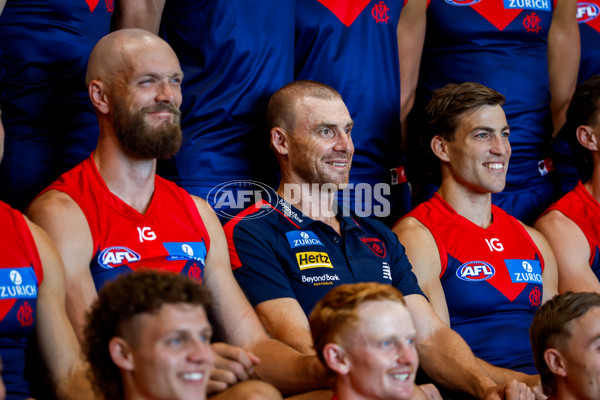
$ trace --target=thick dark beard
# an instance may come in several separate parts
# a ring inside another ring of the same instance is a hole
[[[142,159],[167,159],[175,155],[181,146],[182,138],[182,134],[180,126],[180,111],[172,104],[158,104],[152,107],[146,107],[136,112],[129,112],[126,104],[119,99],[115,98],[114,118],[113,123],[117,137],[127,152],[136,157]],[[173,113],[173,121],[163,123],[159,128],[154,128],[145,121],[144,117],[146,113],[151,112],[163,111],[164,109]]]

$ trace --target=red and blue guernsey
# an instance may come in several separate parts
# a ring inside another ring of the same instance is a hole
[[[0,247],[2,251],[2,263],[0,267],[0,355],[3,364],[2,377],[7,390],[7,400],[21,400],[30,397],[29,386],[24,377],[25,365],[25,351],[28,337],[33,333],[36,317],[36,311],[38,288],[43,278],[43,270],[37,249],[32,235],[22,214],[0,201]]]
[[[93,240],[94,255],[90,265],[92,277],[98,291],[108,281],[112,280],[120,274],[133,271],[139,268],[161,269],[188,276],[197,281],[202,282],[206,256],[210,245],[209,236],[192,197],[184,190],[173,183],[156,176],[155,189],[151,203],[145,214],[140,213],[110,192],[97,169],[91,156],[83,162],[63,175],[59,179],[43,191],[56,190],[66,193],[77,203],[87,219]]]
[[[294,20],[295,0],[271,1],[241,0],[233,2],[218,0],[178,0],[166,2],[161,22],[161,32],[178,56],[185,78],[183,84],[182,122],[183,138],[182,147],[173,159],[159,162],[159,174],[183,186],[192,194],[202,196],[214,205],[215,201],[207,196],[211,188],[226,181],[254,179],[272,185],[276,180],[277,165],[267,145],[268,134],[265,119],[265,112],[269,98],[279,88],[293,80]]]
[[[589,244],[590,252],[589,265],[600,281],[600,205],[580,181],[575,188],[549,207],[546,213],[552,210],[557,210],[573,221],[581,230],[585,236]]]
[[[529,342],[529,328],[535,312],[540,306],[543,292],[542,273],[544,266],[542,255],[521,223],[496,206],[492,206],[493,222],[487,229],[482,229],[457,213],[436,193],[433,198],[419,206],[406,216],[415,218],[429,229],[438,247],[441,263],[440,279],[444,292],[450,317],[451,327],[463,337],[477,356],[493,365],[532,374],[537,374]]]
[[[449,83],[477,82],[496,90],[507,98],[503,106],[511,132],[510,142],[512,150],[505,192],[493,198],[499,198],[519,189],[538,185],[549,180],[548,173],[552,168],[549,158],[551,153],[550,142],[552,130],[549,103],[550,99],[547,54],[547,37],[552,18],[553,0],[429,0],[427,15],[427,30],[421,65],[415,110],[423,109],[430,99],[432,91]],[[528,210],[526,204],[517,204],[504,208],[520,219],[526,220],[535,219],[552,200],[553,189],[549,189],[549,194],[536,193],[534,210]]]
[[[585,1],[578,1],[577,18],[580,30],[581,46],[581,56],[579,73],[578,78],[578,83],[581,83],[592,76],[600,74],[600,0],[587,0]]]
[[[225,225],[224,230],[227,237],[234,275],[253,306],[265,301],[280,298],[295,298],[307,316],[322,297],[332,288],[342,284],[373,281],[393,285],[405,295],[418,294],[423,295],[406,255],[404,248],[395,235],[381,222],[368,218],[361,218],[347,209],[338,219],[341,225],[341,236],[329,225],[309,218],[283,199],[272,193],[244,211]]]
[[[88,56],[96,42],[109,32],[114,5],[113,0],[8,0],[0,18],[0,105],[2,109],[2,119],[6,133],[4,158],[0,167],[1,198],[16,208],[24,209],[39,192],[65,172],[86,158],[95,147],[98,136],[98,123],[87,93],[85,82]]]
[[[350,180],[355,185],[363,182],[371,184],[383,183],[402,186],[391,189],[392,212],[396,211],[394,222],[411,209],[408,185],[404,174],[403,157],[400,151],[400,84],[397,37],[396,30],[404,0],[329,1],[323,0],[305,0],[296,2],[295,78],[314,80],[330,85],[341,94],[355,123],[352,134],[355,147]]]

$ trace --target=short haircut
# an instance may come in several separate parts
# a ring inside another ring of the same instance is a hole
[[[502,106],[505,101],[505,97],[498,92],[481,84],[473,82],[466,82],[459,84],[449,84],[442,88],[434,91],[432,98],[425,110],[427,119],[426,136],[427,141],[426,146],[429,147],[431,140],[434,136],[438,135],[448,141],[453,140],[455,132],[463,115],[472,113],[484,106]]]
[[[325,84],[319,82],[308,80],[299,80],[290,83],[277,90],[271,97],[268,103],[266,117],[269,131],[274,127],[280,126],[289,131],[294,130],[295,120],[295,109],[297,101],[304,97],[310,97],[327,100],[342,99],[341,95],[333,88]]]
[[[157,313],[164,304],[191,304],[205,307],[209,304],[210,298],[209,293],[200,285],[187,277],[170,272],[145,270],[120,276],[115,280],[106,284],[98,294],[98,299],[94,302],[88,315],[87,322],[84,333],[84,352],[90,364],[90,377],[97,392],[102,394],[105,400],[117,400],[123,398],[123,385],[120,370],[111,359],[108,348],[109,342],[113,337],[123,337],[128,324],[136,315],[148,313]],[[130,337],[133,332],[126,332]]]
[[[582,316],[595,307],[600,307],[600,294],[588,292],[579,293],[568,292],[555,296],[536,311],[530,329],[530,338],[535,364],[540,375],[544,393],[556,396],[556,382],[553,374],[545,363],[544,356],[545,350],[549,348],[559,348],[561,343],[567,342],[572,333],[570,322]]]
[[[585,176],[584,181],[591,174],[593,165],[589,150],[582,146],[577,139],[576,131],[579,126],[584,125],[595,127],[598,115],[600,112],[600,75],[595,75],[578,85],[572,98],[567,111],[567,117],[565,125],[558,136],[565,140],[574,153],[576,165]]]
[[[390,285],[373,282],[366,283],[344,284],[332,289],[318,302],[310,314],[309,319],[313,341],[316,352],[323,365],[327,367],[322,353],[326,343],[340,343],[344,334],[350,329],[356,329],[358,320],[357,309],[361,304],[370,301],[378,301],[389,300],[406,305],[403,296],[397,289]]]

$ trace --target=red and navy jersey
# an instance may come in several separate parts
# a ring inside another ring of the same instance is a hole
[[[38,288],[43,278],[43,270],[37,249],[32,235],[22,214],[0,201],[0,247],[2,251],[2,261],[0,265],[0,355],[3,364],[2,377],[7,389],[7,400],[17,399],[21,400],[30,397],[29,386],[24,377],[25,363],[25,350],[29,335],[33,332],[36,318],[36,311]]]
[[[390,169],[400,166],[400,83],[397,36],[396,31],[404,0],[338,1],[301,0],[296,2],[295,78],[313,80],[330,85],[341,94],[354,121],[352,134],[355,150],[350,177],[353,182],[390,183]]]
[[[159,162],[159,174],[181,185],[211,187],[230,180],[269,178],[266,183],[275,182],[276,163],[267,146],[267,129],[264,116],[268,100],[275,91],[293,80],[294,22],[295,0],[274,1],[238,0],[234,2],[218,0],[170,0],[166,2],[161,22],[161,32],[178,56],[185,78],[182,85],[183,101],[181,108],[182,114],[183,145],[173,159]],[[274,161],[267,168],[266,160]],[[204,197],[207,193],[197,192]]]
[[[0,18],[0,103],[6,135],[4,159],[0,167],[0,183],[3,199],[16,207],[25,208],[31,199],[60,175],[86,158],[96,145],[98,134],[97,120],[88,96],[85,81],[88,57],[97,41],[109,32],[115,0],[8,0]]]
[[[63,175],[43,191],[56,190],[66,193],[76,202],[86,217],[92,236],[94,252],[90,265],[92,277],[98,291],[108,281],[112,280],[120,274],[143,268],[166,270],[188,276],[197,281],[202,282],[206,256],[210,245],[209,236],[195,204],[190,195],[173,183],[156,176],[155,181],[155,190],[148,210],[143,215],[109,191],[91,156],[83,162]]]
[[[434,237],[439,253],[441,264],[440,280],[443,287],[450,317],[451,327],[463,337],[477,356],[493,365],[532,374],[536,373],[529,340],[529,328],[535,312],[540,307],[543,291],[542,274],[544,267],[542,255],[521,223],[492,204],[493,223],[485,230],[456,213],[437,193],[431,200],[420,205],[406,216],[413,217],[426,226]]]
[[[579,181],[575,188],[549,207],[544,214],[552,210],[557,210],[573,221],[581,230],[588,241],[590,252],[589,265],[600,281],[600,205],[588,191],[582,183]]]
[[[511,132],[510,140],[512,152],[507,178],[507,189],[522,187],[532,179],[547,175],[549,166],[542,162],[550,156],[549,144],[552,130],[549,106],[550,99],[547,54],[547,37],[552,18],[554,0],[430,0],[427,15],[427,29],[419,79],[415,109],[420,110],[430,100],[432,91],[449,83],[478,82],[496,90],[507,98],[503,106]]]
[[[578,83],[581,83],[592,76],[600,74],[600,0],[586,0],[584,1],[578,1],[577,18],[580,30],[581,50],[581,56],[579,73],[578,78]]]
[[[350,211],[345,210],[345,216],[338,216],[341,226],[341,236],[330,226],[320,221],[316,221],[306,216],[293,206],[273,193],[249,208],[226,224],[224,228],[228,242],[231,262],[235,277],[249,299],[254,306],[265,301],[280,298],[293,298],[297,300],[308,317],[315,304],[332,288],[347,283],[374,281],[393,285],[405,295],[423,294],[406,256],[404,248],[393,233],[380,222],[367,218],[360,218]]]

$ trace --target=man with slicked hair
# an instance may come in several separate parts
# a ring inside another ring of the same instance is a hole
[[[80,340],[82,339],[85,314],[97,296],[97,291],[120,274],[134,271],[141,267],[164,270],[185,275],[203,284],[213,297],[210,313],[217,338],[223,342],[213,344],[215,366],[207,391],[232,398],[250,398],[250,393],[259,393],[265,398],[280,398],[280,394],[269,384],[248,378],[257,377],[273,384],[283,391],[293,393],[321,387],[323,370],[315,357],[306,357],[279,342],[269,338],[234,279],[230,268],[225,238],[219,221],[205,201],[188,193],[174,184],[156,175],[156,159],[172,157],[181,144],[180,115],[182,73],[177,57],[169,45],[156,35],[142,29],[124,29],[113,32],[99,41],[90,55],[87,77],[89,96],[97,114],[100,130],[98,145],[89,158],[62,176],[39,195],[29,208],[29,215],[47,230],[59,249],[65,263],[67,287],[67,310]]]

